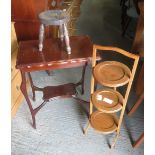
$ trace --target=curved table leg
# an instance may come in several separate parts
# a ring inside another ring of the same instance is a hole
[[[31,87],[33,95],[32,99],[33,99],[34,102],[35,100],[35,87],[33,83],[32,78],[30,72],[28,72],[28,75]]]
[[[30,99],[29,99],[26,87],[26,74],[25,76],[26,73],[22,71],[21,70],[21,75],[22,79],[21,86],[20,87],[21,91],[23,94],[26,100],[31,113],[32,118],[33,122],[32,126],[34,126],[32,127],[36,129],[35,112],[33,109]]]
[[[82,87],[81,92],[82,96],[84,93],[84,80],[86,68],[88,63],[86,62],[84,66],[82,71],[82,75],[81,79],[76,85],[76,86],[81,85],[81,89]]]
[[[87,64],[86,62],[83,68],[81,81],[82,93],[83,95],[84,93],[84,81],[85,73],[87,65]]]

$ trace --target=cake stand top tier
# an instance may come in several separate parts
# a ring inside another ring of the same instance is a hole
[[[122,86],[128,83],[131,75],[131,71],[130,70],[127,66],[122,63],[115,61],[104,61],[106,62],[102,62],[96,65],[93,71],[93,75],[96,81],[102,85],[109,87],[117,87]]]

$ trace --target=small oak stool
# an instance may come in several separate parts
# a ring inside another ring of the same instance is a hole
[[[69,55],[70,53],[71,55],[71,50],[69,38],[68,31],[66,25],[66,24],[69,20],[69,18],[65,12],[61,10],[47,10],[49,11],[45,11],[39,14],[39,18],[41,22],[39,36],[39,51],[42,51],[43,49],[44,32],[44,27],[47,26],[51,25],[58,26],[59,26],[60,36],[62,43],[65,38],[66,49]]]

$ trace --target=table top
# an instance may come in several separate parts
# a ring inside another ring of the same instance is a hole
[[[53,39],[48,39],[44,40],[44,47],[42,52],[39,51],[38,48],[39,41],[37,40],[27,41],[23,41],[19,43],[19,48],[17,56],[16,68],[27,72],[31,71],[35,71],[52,69],[56,69],[69,68],[81,66],[85,64],[87,62],[91,61],[92,57],[93,49],[93,44],[88,36],[71,36],[70,39],[70,45],[72,50],[70,55],[68,55],[65,49],[65,43],[62,43],[60,39],[59,38]],[[98,55],[97,59],[99,60],[101,59]]]

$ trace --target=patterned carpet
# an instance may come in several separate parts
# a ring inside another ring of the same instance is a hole
[[[108,143],[111,143],[114,137],[114,134],[109,135],[105,135],[99,134],[90,128],[87,135],[83,135],[82,129],[86,126],[87,121],[87,117],[88,105],[79,103],[73,99],[63,99],[50,102],[36,115],[37,126],[36,130],[32,128],[31,123],[31,118],[29,110],[27,104],[23,102],[16,116],[12,121],[12,155],[73,155],[84,155],[88,154],[91,155],[102,154],[107,155],[111,154],[116,155],[143,154],[143,144],[138,149],[134,150],[131,145],[131,141],[129,137],[132,136],[133,140],[136,140],[143,130],[143,105],[137,111],[131,118],[125,117],[121,130],[121,134],[116,144],[116,148],[112,150],[109,149]],[[60,70],[54,71],[53,76],[49,76],[44,72],[37,72],[32,74],[33,79],[35,84],[41,87],[47,85],[56,85],[69,82],[76,82],[80,79],[81,67],[76,69],[70,69]],[[89,65],[87,68],[85,80],[86,81],[85,86],[86,91],[84,95],[79,97],[89,101],[90,79],[90,75],[91,69]],[[33,103],[34,107],[41,103],[42,99],[42,93],[37,92],[37,100]],[[130,100],[128,104],[132,104],[131,100],[135,98],[135,97],[131,95]],[[80,92],[80,87],[76,90]],[[30,92],[29,94],[31,97],[32,95]]]

